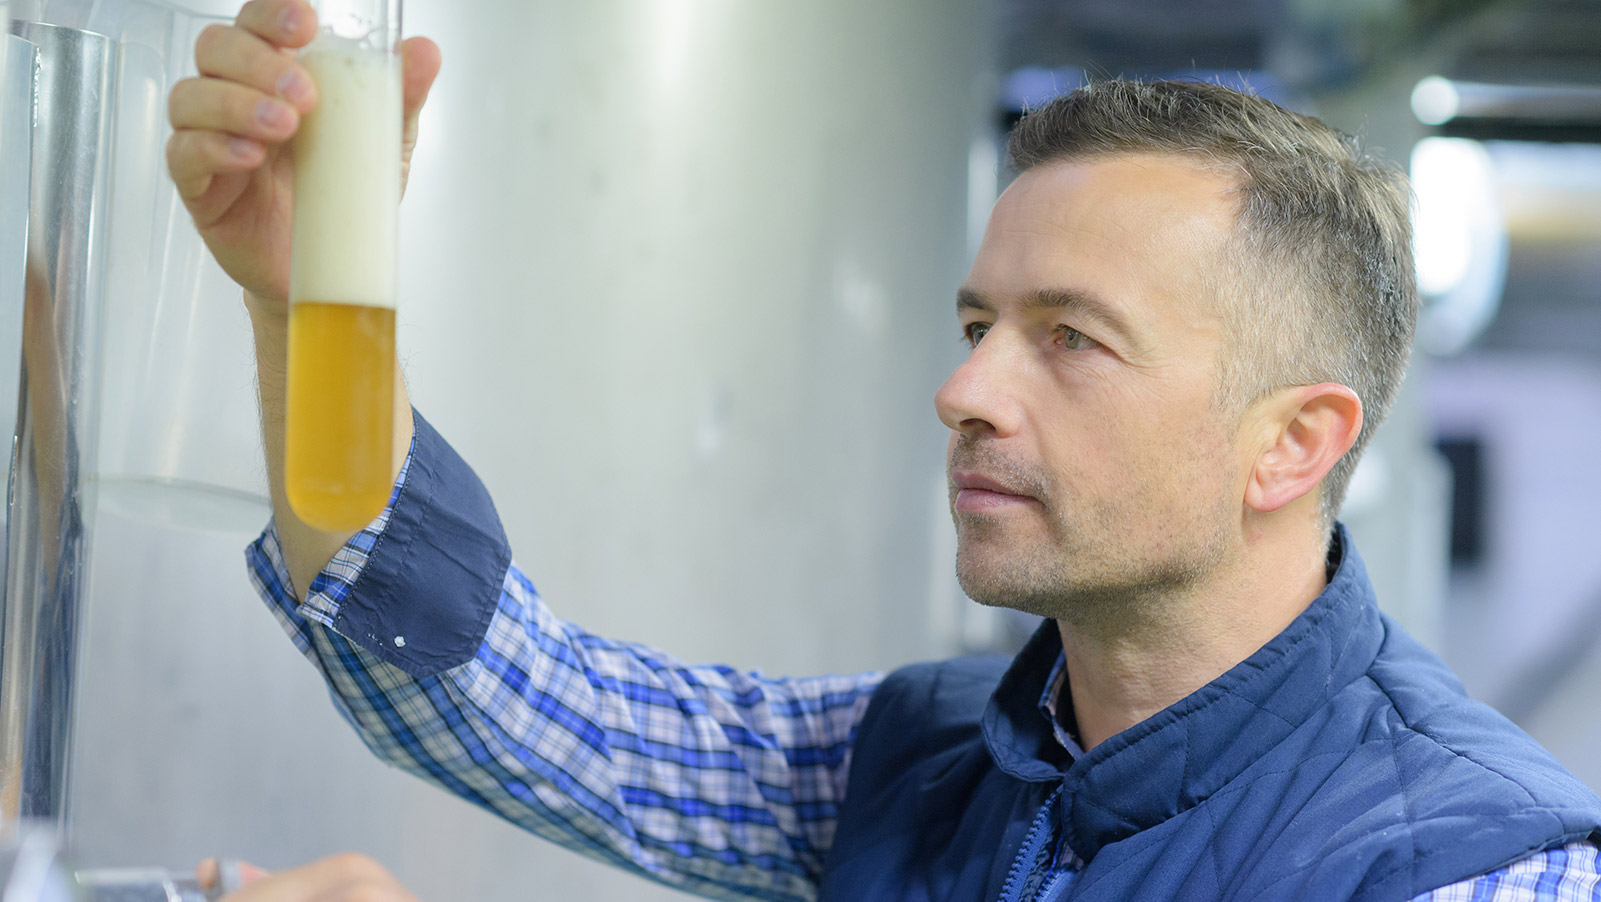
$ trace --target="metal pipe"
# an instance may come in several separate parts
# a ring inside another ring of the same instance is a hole
[[[115,43],[100,34],[31,22],[12,22],[10,30],[39,47],[33,133],[33,164],[23,326],[22,375],[11,491],[3,636],[0,640],[0,801],[7,817],[27,817],[65,825],[78,628],[87,572],[88,477],[93,475],[96,434],[94,359],[104,270],[108,143],[111,130]]]

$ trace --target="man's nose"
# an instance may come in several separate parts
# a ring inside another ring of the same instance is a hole
[[[1016,432],[1021,422],[1022,412],[1018,402],[1016,381],[1007,360],[1012,356],[991,337],[973,350],[969,357],[951,374],[937,392],[935,398],[937,412],[942,422],[953,431],[969,435],[989,434],[995,437],[1006,437]]]

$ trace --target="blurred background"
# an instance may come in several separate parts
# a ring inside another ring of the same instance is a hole
[[[558,614],[605,635],[655,644],[681,657],[796,674],[888,668],[919,659],[1014,647],[1034,624],[970,604],[956,585],[934,390],[961,357],[953,298],[1007,174],[1000,158],[1005,131],[1023,110],[1100,75],[1196,77],[1244,86],[1347,130],[1415,176],[1419,278],[1428,299],[1406,392],[1354,479],[1345,515],[1388,609],[1457,668],[1471,692],[1519,722],[1592,786],[1601,789],[1601,555],[1594,551],[1601,472],[1601,0],[822,0],[798,5],[706,0],[406,0],[406,32],[431,36],[445,53],[403,206],[399,345],[416,405],[475,467],[494,495],[518,560]],[[371,758],[246,582],[242,550],[266,522],[247,329],[236,291],[205,257],[164,176],[165,92],[192,67],[192,37],[212,18],[237,11],[224,0],[11,0],[7,16],[101,32],[110,42],[92,260],[96,277],[80,295],[94,327],[82,373],[83,538],[68,811],[81,864],[186,866],[207,855],[238,856],[279,868],[348,848],[374,854],[424,899],[683,899],[549,846]]]

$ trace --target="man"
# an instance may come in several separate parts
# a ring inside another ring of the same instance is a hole
[[[553,617],[514,563],[484,488],[425,420],[400,407],[395,499],[375,523],[353,537],[321,535],[295,520],[280,487],[290,164],[282,149],[316,92],[286,53],[313,35],[311,11],[296,0],[252,0],[234,27],[209,30],[196,51],[202,76],[174,88],[171,172],[213,253],[244,289],[256,336],[262,409],[276,524],[250,549],[251,576],[299,647],[323,670],[344,712],[377,753],[551,840],[673,886],[719,898],[874,900],[1596,898],[1601,801],[1505,719],[1466,699],[1448,670],[1379,613],[1351,539],[1334,521],[1355,459],[1392,401],[1406,365],[1416,311],[1404,182],[1318,122],[1214,85],[1110,82],[1089,87],[1026,117],[1011,140],[1019,177],[1000,200],[956,306],[972,352],[937,394],[938,413],[952,431],[949,460],[960,582],[971,597],[1048,618],[1017,659],[949,661],[878,675],[789,680],[683,665],[653,650],[597,638]],[[407,148],[440,57],[431,43],[406,45]],[[251,887],[254,899],[301,898],[340,879],[327,863]]]

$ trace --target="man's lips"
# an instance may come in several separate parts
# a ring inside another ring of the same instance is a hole
[[[957,511],[976,513],[981,512],[993,512],[1021,505],[1038,504],[1037,499],[1014,487],[974,471],[954,471],[950,478],[956,490],[954,506]]]

